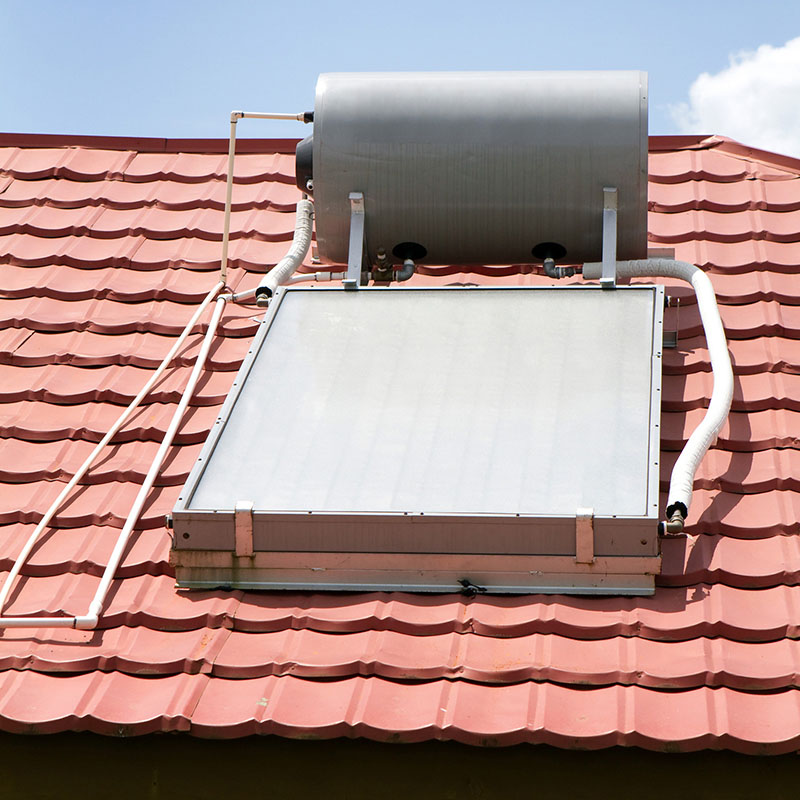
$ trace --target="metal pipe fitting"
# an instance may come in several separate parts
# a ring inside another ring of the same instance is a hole
[[[395,279],[399,282],[403,282],[411,278],[415,271],[415,264],[413,260],[408,258],[403,261],[403,267],[395,272]]]
[[[544,259],[543,265],[545,274],[549,277],[555,279],[559,279],[565,277],[572,277],[575,275],[576,271],[574,267],[557,267],[553,258],[551,256]]]

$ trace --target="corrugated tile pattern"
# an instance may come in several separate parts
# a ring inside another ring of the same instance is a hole
[[[699,472],[687,536],[663,541],[664,569],[653,598],[488,597],[176,591],[168,563],[169,535],[163,524],[245,355],[260,312],[249,306],[228,306],[209,364],[112,587],[98,631],[9,629],[0,634],[0,725],[15,733],[87,730],[116,735],[178,730],[216,738],[269,732],[287,736],[364,736],[380,740],[452,739],[473,744],[548,743],[565,748],[634,745],[655,749],[730,748],[748,753],[788,753],[800,744],[800,163],[721,139],[655,138],[651,141],[650,246],[675,248],[676,256],[706,268],[717,290],[734,364],[735,392],[731,417]],[[0,141],[0,486],[0,568],[6,571],[51,500],[145,381],[215,280],[220,255],[226,142],[8,137]],[[33,553],[5,611],[10,614],[83,614],[196,357],[206,321],[197,328],[169,371],[64,507]],[[245,142],[236,166],[231,246],[231,286],[249,287],[284,253],[295,223],[291,146],[284,142]],[[662,424],[662,491],[678,452],[708,404],[712,378],[696,305],[688,287],[668,284],[668,293],[681,302],[667,311],[667,327],[679,330],[679,348],[665,352]],[[528,266],[463,271],[458,267],[426,268],[414,279],[420,284],[545,282]]]

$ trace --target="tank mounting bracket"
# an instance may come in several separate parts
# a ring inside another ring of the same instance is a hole
[[[600,282],[602,289],[616,289],[617,232],[618,190],[613,187],[604,187],[603,192],[602,266],[602,271]]]
[[[349,196],[350,206],[350,231],[347,274],[342,283],[346,290],[358,290],[361,281],[364,259],[365,237],[365,213],[363,192],[350,192]]]

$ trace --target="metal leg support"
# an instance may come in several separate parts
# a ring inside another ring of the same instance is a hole
[[[604,187],[602,254],[602,272],[600,283],[603,289],[616,289],[617,232],[618,192],[616,188]]]
[[[348,259],[348,267],[346,276],[342,284],[346,290],[357,290],[360,284],[363,267],[363,261],[365,242],[365,214],[363,192],[351,192],[349,196],[351,211],[350,233]]]

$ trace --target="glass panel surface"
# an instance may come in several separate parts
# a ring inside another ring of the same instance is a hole
[[[256,511],[380,512],[574,515],[577,507],[593,507],[596,515],[646,515],[647,509],[655,291],[633,290],[531,289],[362,290],[357,292],[291,289],[285,295],[190,503],[190,509],[232,509],[237,500],[253,500]]]

